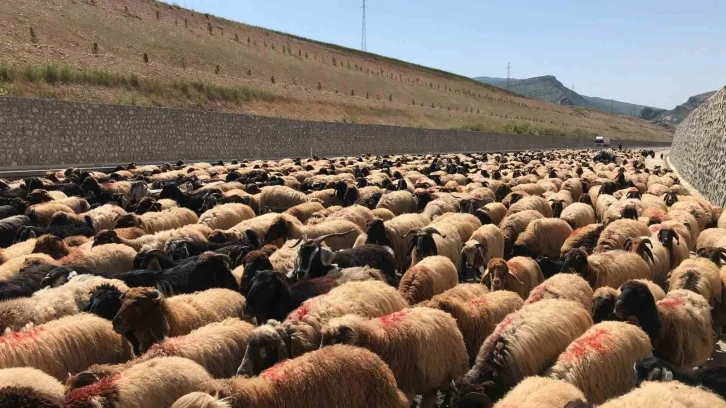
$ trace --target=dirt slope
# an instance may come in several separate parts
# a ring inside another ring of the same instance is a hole
[[[160,3],[142,0],[0,0],[0,95],[48,97],[67,100],[196,108],[310,120],[339,121],[439,128],[457,128],[537,134],[569,134],[589,137],[598,134],[624,139],[671,140],[671,133],[645,121],[578,108],[559,106],[516,96],[466,78],[390,59],[233,22]]]

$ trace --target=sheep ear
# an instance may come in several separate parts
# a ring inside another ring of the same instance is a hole
[[[149,263],[147,267],[148,270],[156,271],[160,271],[163,269],[162,268],[157,257],[153,257],[153,258]]]
[[[28,239],[37,238],[37,235],[34,230],[30,229],[28,233]]]
[[[330,266],[335,256],[334,252],[322,247],[320,249],[320,258],[322,265],[326,266]]]
[[[88,225],[89,226],[95,229],[95,226],[91,217],[87,215],[84,218],[85,221]]]

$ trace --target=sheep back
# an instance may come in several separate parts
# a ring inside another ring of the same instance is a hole
[[[9,407],[14,406],[9,401],[19,401],[19,399],[12,399],[11,393],[18,397],[25,392],[32,393],[33,403],[28,399],[23,398],[29,405],[34,403],[43,407],[62,406],[64,398],[65,388],[58,380],[38,369],[27,367],[18,367],[14,368],[0,369],[0,405]]]
[[[712,323],[711,308],[707,301],[699,294],[686,290],[676,290],[668,293],[665,298],[656,303],[660,322],[660,330],[657,340],[653,341],[654,355],[661,356],[673,364],[692,367],[702,365],[710,358],[715,346],[715,335]]]
[[[705,408],[721,408],[726,407],[726,403],[719,396],[700,387],[696,387],[688,386],[677,381],[669,381],[667,382],[644,382],[641,386],[622,396],[613,399],[598,407],[601,408],[621,408],[625,407],[630,408],[665,406],[672,407]]]
[[[650,229],[644,224],[638,221],[627,219],[621,219],[608,224],[602,232],[595,248],[595,252],[603,252],[613,250],[625,249],[625,243],[628,238],[635,238],[646,235],[651,235]]]
[[[241,222],[255,217],[255,214],[251,207],[240,203],[229,203],[218,205],[202,214],[199,218],[199,223],[207,226],[211,229],[228,229],[233,227]]]
[[[578,302],[587,310],[592,310],[593,291],[589,284],[581,277],[575,274],[567,274],[561,273],[553,276],[546,280],[530,291],[529,295],[524,304],[535,303],[545,299],[563,299]]]
[[[504,396],[504,398],[495,404],[493,408],[564,408],[570,401],[579,400],[586,400],[583,392],[573,385],[567,382],[545,377],[536,376],[532,376],[525,379]]]
[[[422,261],[408,269],[401,279],[399,286],[399,293],[412,305],[430,299],[434,296],[454,287],[458,284],[458,274],[455,265],[447,258],[443,256],[433,256],[422,259]]]
[[[710,305],[715,306],[721,302],[722,292],[722,283],[720,277],[720,271],[719,267],[709,260],[704,258],[695,258],[693,259],[688,259],[683,262],[670,273],[669,286],[669,292],[680,289],[684,289],[692,291],[701,295],[708,301]]]
[[[593,254],[587,257],[588,267],[584,277],[590,284],[593,289],[605,286],[617,288],[629,280],[634,279],[652,279],[652,272],[648,264],[637,254],[620,250],[616,250],[606,252]]]
[[[530,252],[537,255],[555,258],[559,256],[561,248],[565,241],[573,232],[571,227],[563,220],[555,218],[545,218],[535,220],[528,224],[524,231],[518,236],[514,244],[515,250],[519,247],[524,247]]]

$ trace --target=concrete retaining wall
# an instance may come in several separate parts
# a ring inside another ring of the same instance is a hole
[[[679,126],[675,134],[670,156],[671,160],[681,175],[714,204],[722,206],[726,205],[726,88],[724,88],[688,116]]]
[[[158,162],[182,160],[204,160],[260,158],[306,157],[312,153],[322,156],[354,155],[363,154],[435,153],[542,148],[590,147],[594,141],[589,138],[572,138],[560,136],[530,136],[384,126],[302,121],[224,113],[158,108],[74,103],[48,100],[0,97],[0,167],[47,167],[77,165],[103,165],[132,162]],[[624,146],[664,146],[668,144],[623,141]],[[615,147],[619,141],[612,141]]]

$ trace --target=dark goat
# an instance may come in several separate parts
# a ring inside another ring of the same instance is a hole
[[[17,208],[11,205],[0,205],[0,220],[13,216],[21,214],[20,213]]]
[[[688,370],[670,363],[658,357],[649,357],[638,360],[634,367],[636,378],[636,385],[640,386],[643,381],[677,381],[694,387],[701,386],[706,388],[719,395],[723,398],[726,398],[726,367],[711,367],[692,370]]]
[[[387,235],[384,220],[376,218],[368,222],[366,232],[366,239],[365,244],[376,244],[382,246],[393,247],[391,242]]]
[[[222,243],[190,241],[174,240],[167,242],[164,248],[164,252],[174,261],[178,261],[192,256],[196,256],[208,251],[212,251],[230,256],[234,267],[238,266],[242,257],[259,245],[258,242],[248,242],[251,236],[247,236],[248,239]],[[257,234],[251,231],[255,237]]]
[[[202,209],[206,195],[213,191],[219,191],[217,190],[213,190],[189,193],[182,192],[179,187],[173,184],[166,184],[159,195],[160,200],[165,198],[174,200],[182,207],[187,208],[193,211],[199,215],[203,212]]]
[[[142,269],[151,270],[162,270],[171,268],[179,264],[173,260],[162,250],[150,250],[140,252],[134,257],[133,264],[134,270]]]
[[[564,261],[558,258],[550,258],[542,256],[539,256],[535,259],[540,268],[546,280],[547,279],[553,276],[561,271],[564,264]]]
[[[255,317],[259,326],[271,319],[281,321],[285,319],[289,313],[297,308],[307,299],[329,292],[335,285],[335,281],[340,277],[341,273],[332,273],[323,277],[302,281],[289,285],[282,274],[268,270],[257,272],[254,277],[252,286],[245,298],[244,313],[246,317]]]
[[[327,238],[345,235],[347,233],[339,233],[324,236],[304,242],[300,247],[295,262],[295,268],[288,275],[288,279],[303,280],[325,276],[329,271],[339,268],[346,268],[360,266],[368,266],[381,271],[390,285],[397,286],[397,278],[393,260],[393,256],[389,250],[378,245],[366,245],[334,252],[322,246],[322,242]],[[295,245],[300,245],[302,238]]]
[[[202,254],[195,262],[187,262],[162,271],[136,270],[114,275],[114,279],[118,279],[125,282],[130,287],[155,287],[166,296],[171,296],[177,294],[191,293],[212,288],[225,288],[237,291],[238,287],[237,283],[229,268],[231,262],[227,256],[210,252]]]
[[[13,244],[14,241],[20,230],[33,224],[30,218],[24,215],[17,215],[0,220],[0,247],[5,248]]]
[[[102,284],[96,288],[91,292],[91,296],[89,300],[83,308],[82,311],[88,313],[92,313],[110,321],[117,314],[121,307],[122,303],[122,294],[116,286],[109,284]]]
[[[17,275],[10,280],[0,281],[0,301],[24,297],[29,297],[35,292],[41,288],[41,282],[50,271],[57,267],[53,265],[43,264],[35,264],[23,270]]]
[[[617,292],[610,291],[604,295],[600,294],[593,297],[592,312],[591,316],[594,324],[606,321],[618,320],[617,319],[613,312],[618,295]]]
[[[95,233],[95,227],[90,218],[86,218],[86,223],[72,223],[57,225],[52,225],[46,228],[29,226],[24,226],[20,227],[16,234],[15,242],[22,242],[32,238],[36,238],[42,235],[53,235],[61,238],[65,238],[73,236],[78,236],[93,237]]]
[[[261,250],[254,250],[245,255],[242,261],[242,265],[244,266],[243,273],[240,284],[240,292],[243,296],[247,296],[253,284],[253,280],[257,272],[267,270],[272,270],[273,266],[268,258],[272,253],[272,246],[265,247]]]

